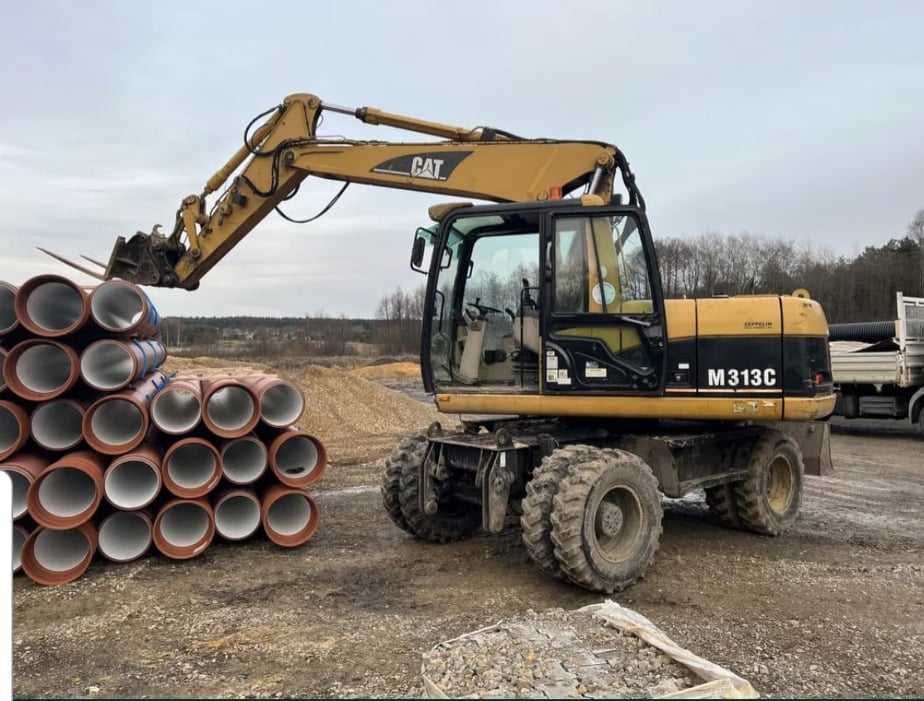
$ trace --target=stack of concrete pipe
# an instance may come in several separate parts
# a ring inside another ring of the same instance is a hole
[[[10,474],[14,490],[14,572],[21,570],[37,583],[51,585],[74,581],[86,571],[97,552],[110,561],[127,562],[143,556],[153,547],[170,559],[189,559],[202,553],[217,536],[239,543],[262,530],[272,542],[285,547],[299,546],[311,538],[318,526],[318,509],[307,489],[323,476],[327,454],[319,440],[292,427],[304,410],[304,398],[292,384],[271,375],[169,378],[160,368],[167,354],[159,335],[160,320],[155,308],[141,288],[115,279],[88,290],[61,276],[41,275],[18,288],[0,281],[0,469]]]

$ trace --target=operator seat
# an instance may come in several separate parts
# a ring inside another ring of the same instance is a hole
[[[522,279],[523,286],[520,306],[513,318],[513,332],[514,342],[523,349],[527,349],[538,355],[541,352],[539,326],[540,317],[538,303],[531,298],[529,282],[527,279]]]

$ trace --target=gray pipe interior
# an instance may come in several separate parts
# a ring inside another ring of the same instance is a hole
[[[222,456],[223,472],[229,480],[238,484],[247,484],[253,482],[261,476],[267,467],[267,451],[265,445],[255,438],[248,436],[230,442],[224,449]]]
[[[130,286],[119,284],[104,284],[95,290],[91,298],[91,315],[98,324],[104,328],[114,331],[124,331],[130,328],[140,319],[144,309],[144,302],[140,291]]]
[[[90,424],[93,435],[102,442],[111,445],[122,445],[128,443],[139,436],[143,430],[144,424],[142,412],[132,403],[123,399],[113,399],[100,404],[93,413]]]
[[[12,514],[14,519],[26,514],[27,508],[26,498],[30,483],[26,477],[19,473],[11,470],[5,470],[12,482]]]
[[[13,540],[12,545],[12,570],[15,574],[21,567],[21,554],[27,535],[24,529],[14,526],[12,536]]]
[[[132,353],[122,344],[112,340],[104,340],[95,343],[88,347],[81,357],[81,373],[87,383],[100,390],[114,390],[124,386],[133,379],[135,368]]]
[[[26,349],[16,361],[14,370],[15,374],[25,387],[31,391],[42,393],[53,391],[66,383],[71,373],[71,361],[66,352],[59,347],[49,344],[37,344]]]
[[[154,396],[151,406],[151,417],[157,427],[166,432],[173,434],[185,433],[195,427],[201,416],[201,405],[199,396],[193,391],[181,388],[171,389],[169,386]]]
[[[267,515],[268,525],[271,530],[282,535],[295,535],[304,529],[307,525],[311,516],[311,505],[303,495],[293,493],[284,496],[276,500],[270,507]]]
[[[279,470],[285,474],[295,477],[300,477],[309,474],[317,465],[319,456],[315,444],[305,436],[296,436],[285,441],[276,453],[276,463]]]
[[[209,398],[206,409],[209,419],[218,427],[223,430],[230,431],[241,429],[252,419],[256,410],[252,397],[247,391],[240,387],[232,386],[225,386],[213,393]]]
[[[94,481],[86,474],[76,468],[65,467],[54,470],[41,479],[38,490],[38,503],[51,514],[60,517],[72,517],[82,513],[91,507],[96,497],[96,487]]]
[[[194,503],[181,503],[172,507],[163,513],[159,522],[160,532],[165,541],[171,545],[179,547],[187,547],[197,544],[206,536],[209,526],[209,520],[208,513],[200,506]]]
[[[33,438],[42,446],[51,450],[66,450],[78,444],[82,438],[82,413],[76,404],[67,400],[52,400],[39,406],[34,412],[31,419],[31,427]]]
[[[112,465],[106,472],[104,483],[105,492],[110,502],[118,508],[127,510],[140,508],[150,503],[157,495],[160,485],[156,468],[146,461],[138,459],[128,459]]]
[[[0,451],[5,451],[15,445],[20,436],[22,430],[14,414],[7,407],[0,407]]]
[[[14,303],[15,299],[15,291],[5,286],[0,286],[0,332],[5,332],[17,322]]]
[[[287,426],[295,422],[302,413],[304,402],[302,395],[297,389],[287,383],[281,383],[271,387],[262,395],[261,406],[261,417],[267,423],[275,427]]]
[[[102,554],[113,560],[120,561],[128,561],[139,557],[145,553],[149,547],[152,539],[150,525],[138,512],[117,512],[105,519],[99,528],[98,547]]]
[[[215,511],[215,526],[220,535],[231,540],[238,540],[249,537],[256,531],[260,523],[260,506],[256,500],[240,495],[234,495],[222,501]]]
[[[43,529],[36,537],[33,548],[35,559],[41,567],[54,572],[65,572],[74,568],[82,562],[90,553],[90,544],[79,529],[59,530]]]
[[[166,469],[171,480],[182,488],[191,489],[204,485],[211,479],[218,468],[214,455],[205,445],[190,443],[180,447],[173,452],[167,462]]]
[[[35,287],[28,296],[26,302],[26,312],[29,318],[37,325],[43,329],[50,331],[60,331],[68,328],[80,320],[83,310],[84,298],[78,290],[60,282],[46,282]]]

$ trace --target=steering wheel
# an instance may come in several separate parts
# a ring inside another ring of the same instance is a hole
[[[484,316],[488,313],[505,314],[502,310],[496,308],[481,304],[479,299],[475,303],[466,303],[467,306],[476,308],[480,314]]]

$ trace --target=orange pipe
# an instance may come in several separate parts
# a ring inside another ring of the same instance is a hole
[[[41,585],[52,586],[71,582],[83,575],[89,566],[97,549],[97,531],[90,521],[75,528],[56,531],[40,527],[31,533],[24,544],[22,554],[22,569],[32,580]],[[79,533],[85,540],[88,547],[86,555],[75,565],[59,569],[52,567],[47,558],[43,558],[41,552],[37,555],[36,550],[41,551],[43,542],[46,538],[67,541],[74,533]]]

